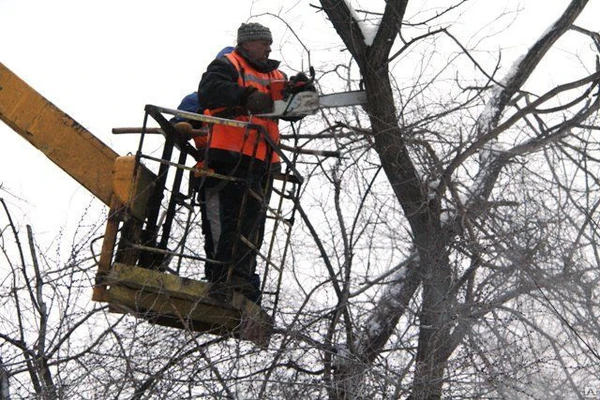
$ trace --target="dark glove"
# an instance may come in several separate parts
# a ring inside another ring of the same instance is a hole
[[[295,83],[293,84],[304,82],[309,82],[310,80],[310,79],[305,73],[301,72],[297,73],[297,74],[290,78],[290,82]]]
[[[289,79],[289,84],[288,91],[293,94],[305,91],[314,91],[315,93],[316,89],[311,79],[303,72],[299,72],[299,73]]]
[[[247,97],[244,102],[244,107],[252,114],[258,114],[271,112],[273,108],[273,101],[270,95],[259,91],[254,89]]]

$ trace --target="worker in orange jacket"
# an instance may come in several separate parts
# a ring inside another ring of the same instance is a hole
[[[205,114],[260,125],[263,131],[216,124],[210,126],[205,165],[217,174],[229,176],[235,180],[209,179],[205,180],[206,211],[209,239],[213,245],[214,259],[205,263],[205,276],[213,284],[213,294],[229,293],[227,289],[231,287],[240,291],[253,301],[260,302],[259,278],[256,272],[256,254],[262,243],[267,206],[271,191],[271,173],[279,169],[280,157],[262,136],[268,134],[275,143],[279,142],[278,119],[256,116],[271,111],[273,103],[269,84],[275,80],[287,80],[286,76],[278,69],[280,62],[268,58],[271,51],[272,35],[269,28],[257,23],[242,23],[237,32],[237,45],[233,52],[217,58],[209,65],[200,82],[198,90],[199,103]]]

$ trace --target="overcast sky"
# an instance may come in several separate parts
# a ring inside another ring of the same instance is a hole
[[[111,135],[112,127],[142,126],[144,104],[153,104],[175,108],[182,97],[196,88],[202,71],[223,46],[234,44],[237,27],[250,16],[250,1],[221,0],[208,7],[205,1],[130,1],[112,0],[97,2],[70,0],[0,0],[0,61],[35,89],[120,154],[136,150],[137,138]],[[90,194],[28,143],[4,124],[0,123],[2,142],[0,153],[1,180],[3,187],[28,202],[19,202],[2,190],[0,196],[22,210],[38,235],[51,240],[60,226],[78,221],[83,206],[93,202]],[[254,13],[260,12],[255,4]]]
[[[237,27],[252,15],[286,12],[286,19],[310,48],[313,65],[340,57],[339,40],[322,15],[317,13],[308,0],[300,1],[262,0],[253,2],[245,0],[221,0],[214,2],[191,0],[109,0],[92,2],[77,0],[0,0],[0,61],[35,89],[120,154],[136,151],[137,138],[127,138],[110,134],[113,127],[141,126],[144,104],[152,104],[175,108],[184,95],[194,90],[205,67],[222,47],[234,44]],[[31,223],[40,238],[53,238],[60,227],[78,220],[83,206],[91,201],[91,195],[7,126],[0,123],[2,142],[0,149],[0,180],[4,189],[27,201],[22,203],[2,190],[0,196],[24,213],[23,223]],[[569,2],[565,0],[522,0],[523,13],[515,20],[510,35],[504,34],[495,39],[514,50],[513,58],[544,32]],[[287,71],[301,69],[307,66],[307,59],[298,42],[282,22],[271,16],[263,15],[253,19],[270,26],[275,36],[274,57],[283,60],[283,69]],[[468,10],[476,17],[457,29],[477,31],[499,9],[508,4],[513,8],[519,1],[494,2],[478,0]],[[582,23],[592,30],[600,12],[597,1],[592,1]],[[415,6],[424,7],[435,2],[414,2]],[[514,17],[510,17],[496,27],[506,26]],[[487,49],[494,49],[494,42],[486,42]],[[364,5],[382,1],[363,1]],[[557,60],[555,67],[560,71],[560,64]],[[419,10],[410,8],[415,15]]]

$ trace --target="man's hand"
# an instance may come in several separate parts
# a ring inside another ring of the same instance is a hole
[[[298,73],[290,78],[290,82],[295,83],[293,84],[300,83],[305,82],[305,83],[310,81],[310,79],[305,73],[301,72]]]
[[[203,128],[198,129],[194,129],[190,122],[182,121],[175,124],[174,126],[177,132],[181,135],[184,140],[189,140],[201,136],[207,136],[207,129]]]
[[[177,132],[178,133],[186,140],[187,140],[191,139],[192,125],[188,122],[183,121],[176,123],[174,126]]]
[[[271,112],[273,108],[273,101],[270,95],[259,91],[255,90],[246,98],[244,106],[251,114],[258,114]]]
[[[311,91],[315,92],[316,90],[314,84],[310,78],[303,72],[299,72],[299,73],[293,76],[289,80],[288,91],[293,94],[306,91]]]

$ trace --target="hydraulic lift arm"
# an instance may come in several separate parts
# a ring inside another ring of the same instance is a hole
[[[112,183],[112,173],[114,164],[118,154],[92,134],[68,115],[62,111],[41,95],[0,62],[0,119],[28,141],[68,174],[106,204],[110,205],[113,190]]]

